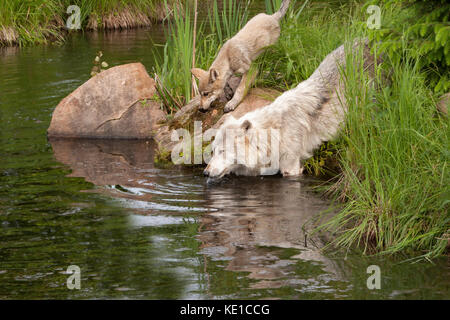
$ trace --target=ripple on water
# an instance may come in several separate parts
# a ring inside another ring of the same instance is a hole
[[[179,217],[173,216],[151,215],[129,215],[128,219],[131,226],[140,228],[141,227],[157,227],[161,226],[170,225],[182,224],[188,222],[192,223],[196,221],[192,218]]]
[[[197,207],[179,206],[167,204],[163,202],[157,202],[143,201],[131,199],[119,199],[115,201],[121,204],[121,206],[132,209],[136,209],[142,211],[148,211],[159,212],[163,211],[170,212],[198,213],[212,211],[214,210],[212,209],[201,207]]]

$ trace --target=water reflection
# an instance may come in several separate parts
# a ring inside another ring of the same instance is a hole
[[[249,289],[262,289],[286,287],[306,289],[310,284],[317,290],[330,290],[329,281],[342,281],[338,266],[319,251],[327,240],[311,233],[313,218],[328,207],[327,203],[308,190],[308,180],[284,179],[279,177],[231,178],[218,185],[207,185],[204,178],[196,171],[175,168],[171,170],[159,170],[153,166],[154,146],[151,141],[91,140],[56,139],[50,141],[56,159],[70,167],[72,177],[82,177],[98,186],[94,191],[112,196],[119,205],[135,213],[129,217],[130,225],[134,227],[153,227],[183,223],[193,214],[199,225],[197,239],[200,243],[198,254],[205,256],[205,273],[213,275],[216,269],[231,271],[237,276],[244,275],[251,282],[242,286]],[[308,264],[308,272],[298,272],[299,262]],[[215,292],[220,284],[209,284],[208,291]]]
[[[206,190],[206,205],[220,210],[203,217],[201,231],[199,238],[202,243],[202,252],[217,260],[226,260],[226,270],[242,272],[248,272],[249,279],[258,280],[251,284],[251,288],[268,288],[303,283],[312,275],[306,274],[296,274],[294,268],[299,260],[314,262],[318,271],[323,271],[328,274],[325,282],[332,280],[340,280],[340,272],[335,263],[322,254],[320,250],[327,240],[324,236],[312,235],[313,223],[318,214],[328,208],[328,204],[310,192],[306,186],[308,181],[300,180],[289,180],[278,177],[266,178],[236,178],[226,182],[221,186],[215,186]],[[289,250],[283,252],[280,248],[287,249],[296,249],[285,255]],[[275,252],[280,252],[285,258],[279,256]]]
[[[148,141],[128,140],[109,140],[111,141],[88,139],[51,139],[50,142],[52,146],[56,160],[69,166],[72,170],[71,177],[83,177],[88,181],[96,185],[118,185],[122,184],[132,186],[139,186],[139,183],[132,183],[139,180],[143,171],[149,171],[153,170],[154,145]]]

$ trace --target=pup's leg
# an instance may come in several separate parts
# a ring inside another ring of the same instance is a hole
[[[232,99],[225,105],[224,112],[229,112],[234,110],[239,104],[242,100],[246,89],[247,81],[248,72],[244,73],[242,77],[239,85],[236,90]]]
[[[280,159],[280,170],[281,174],[285,177],[290,176],[299,176],[303,173],[303,168],[300,164],[300,158],[296,157],[288,157]]]

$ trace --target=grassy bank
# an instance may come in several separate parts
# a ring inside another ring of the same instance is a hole
[[[338,157],[341,172],[334,178],[329,190],[342,205],[339,205],[339,213],[323,226],[337,235],[335,242],[338,246],[350,247],[354,245],[362,246],[366,253],[393,253],[400,252],[427,257],[432,257],[445,253],[449,238],[450,217],[448,213],[449,186],[448,163],[448,145],[449,137],[448,118],[437,111],[435,98],[432,90],[426,84],[426,78],[420,71],[419,65],[405,49],[405,59],[403,63],[387,62],[392,72],[391,85],[387,86],[385,80],[380,77],[376,81],[378,86],[370,86],[368,79],[353,69],[347,69],[345,79],[347,86],[346,97],[349,109],[345,128],[341,138],[337,141]]]
[[[348,68],[343,76],[346,82],[346,98],[349,110],[345,127],[341,137],[336,142],[340,172],[333,180],[329,189],[338,201],[343,203],[338,214],[323,227],[336,233],[337,237],[334,243],[341,247],[362,246],[366,253],[407,253],[411,256],[430,258],[443,254],[448,250],[450,241],[450,217],[449,213],[450,183],[448,170],[449,150],[449,117],[437,110],[437,103],[443,86],[448,91],[447,77],[449,63],[434,53],[420,52],[424,44],[434,41],[435,35],[414,40],[408,33],[411,28],[407,26],[403,29],[405,34],[394,42],[392,37],[384,39],[379,35],[387,30],[368,30],[365,25],[353,20],[353,25],[348,28],[350,37],[362,36],[374,39],[372,46],[375,54],[382,53],[385,61],[378,67],[377,79],[372,84],[364,74],[359,74],[355,57],[348,57]],[[400,3],[385,7],[383,18],[386,26],[396,26],[399,21],[411,19],[422,20],[417,7],[406,7]],[[435,46],[436,52],[440,52],[440,44]],[[443,9],[438,5],[437,10]]]
[[[164,19],[168,13],[163,0],[45,0],[30,0],[26,1],[16,0],[5,0],[0,7],[0,46],[19,45],[26,45],[31,44],[61,42],[67,32],[65,28],[66,22],[73,12],[67,14],[67,8],[72,5],[80,7],[80,20],[82,29],[86,30],[109,29],[123,29],[147,26]],[[176,0],[167,1],[169,8],[173,6]]]
[[[384,60],[375,83],[368,82],[365,74],[355,74],[357,68],[349,68],[343,76],[347,84],[346,96],[349,106],[348,119],[340,137],[323,145],[313,158],[308,161],[307,170],[309,174],[327,174],[332,177],[327,188],[341,212],[322,227],[336,234],[335,245],[348,248],[358,246],[368,253],[391,253],[408,252],[412,256],[434,257],[444,253],[449,242],[450,226],[449,204],[448,145],[449,138],[448,117],[436,111],[436,103],[439,96],[447,90],[445,85],[448,66],[445,62],[446,43],[441,40],[431,50],[423,51],[423,45],[435,40],[436,34],[423,32],[413,39],[405,21],[419,21],[426,10],[398,2],[382,8],[383,27],[379,30],[368,30],[366,22],[369,16],[365,10],[370,3],[339,1],[330,2],[310,1],[302,11],[303,2],[299,1],[289,12],[282,25],[282,35],[277,45],[270,48],[253,64],[260,71],[255,85],[287,90],[309,77],[326,55],[343,43],[356,37],[369,37],[376,51],[383,52]],[[170,95],[181,105],[191,97],[192,38],[185,43],[179,42],[192,32],[192,21],[179,18],[173,26],[157,71]],[[244,17],[240,20],[233,19],[212,7],[210,20],[197,27],[196,66],[208,69],[222,43],[243,25],[248,18],[248,10],[242,2],[240,7],[230,8],[240,13],[230,15]],[[279,1],[266,2],[267,13],[278,5]],[[430,30],[438,30],[443,24],[438,20],[435,27],[427,17]],[[177,110],[176,104],[168,103],[167,108]],[[444,59],[435,60],[441,49]],[[176,73],[168,67],[176,62]],[[432,17],[439,17],[432,10]],[[193,12],[185,12],[189,17]]]

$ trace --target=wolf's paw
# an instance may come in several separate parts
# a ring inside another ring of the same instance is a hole
[[[236,104],[235,102],[231,100],[232,101],[230,101],[225,105],[224,110],[225,113],[233,111],[236,107],[237,106],[237,102]]]

